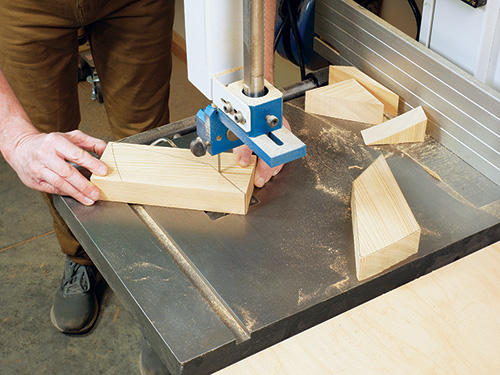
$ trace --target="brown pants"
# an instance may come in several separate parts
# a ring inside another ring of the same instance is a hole
[[[52,0],[48,1],[30,0],[0,0],[0,66],[32,122],[42,132],[67,132],[77,128],[80,120],[77,86],[78,49],[77,38],[77,28],[84,27],[90,42],[95,64],[101,83],[105,105],[114,138],[120,139],[167,123],[169,118],[168,104],[171,67],[171,42],[174,11],[174,0]],[[51,196],[44,195],[54,218],[54,227],[63,252],[76,262],[87,265],[92,263],[53,206]]]

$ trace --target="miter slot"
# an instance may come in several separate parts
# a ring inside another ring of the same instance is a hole
[[[140,218],[155,238],[193,285],[221,320],[232,333],[236,339],[236,343],[240,343],[250,339],[250,333],[245,326],[203,275],[171,238],[154,220],[142,205],[130,205],[135,214]]]

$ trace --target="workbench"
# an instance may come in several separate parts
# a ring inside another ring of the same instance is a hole
[[[94,206],[86,207],[67,197],[55,197],[57,208],[119,299],[137,321],[143,333],[173,374],[208,374],[225,367],[495,242],[500,239],[500,188],[435,140],[428,136],[423,144],[371,147],[364,146],[359,132],[365,125],[307,114],[303,109],[303,97],[284,104],[284,113],[294,132],[307,146],[307,156],[290,163],[263,188],[254,190],[254,198],[246,216],[217,214],[195,211],[99,201]],[[422,231],[418,253],[383,273],[362,282],[356,280],[350,206],[350,193],[353,180],[382,153],[385,157]],[[187,145],[194,127],[194,117],[123,140],[134,143],[149,143],[161,137],[170,137],[178,145]]]

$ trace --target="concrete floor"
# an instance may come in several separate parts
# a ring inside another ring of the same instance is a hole
[[[54,233],[50,214],[38,193],[25,187],[0,155],[0,371],[0,375],[21,374],[139,374],[138,358],[142,336],[138,328],[105,282],[100,284],[101,310],[95,327],[86,335],[67,335],[59,333],[51,324],[49,316],[53,296],[62,276],[64,260]],[[198,109],[207,105],[208,101],[187,80],[186,65],[174,56],[171,101],[171,122],[194,115]],[[79,88],[82,119],[81,129],[94,136],[111,141],[104,106],[90,99],[91,85],[81,81]]]

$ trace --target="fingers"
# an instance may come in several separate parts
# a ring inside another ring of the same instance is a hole
[[[70,141],[74,138],[68,139],[64,138],[57,144],[56,149],[59,154],[67,160],[70,161],[87,169],[91,172],[104,177],[107,173],[107,168],[106,164],[91,155]],[[84,139],[82,137],[82,147],[88,149],[94,145],[93,141]]]
[[[259,188],[264,186],[272,177],[277,175],[282,169],[283,165],[278,166],[273,168],[269,167],[263,160],[259,158],[256,168],[254,181],[254,185]],[[282,118],[283,126],[289,130],[291,130],[290,126],[288,122],[285,117]]]
[[[46,192],[54,194],[67,195],[72,197],[84,205],[91,205],[95,203],[95,201],[99,199],[100,195],[100,191],[94,186],[96,190],[96,194],[90,193],[92,198],[89,197],[80,190],[67,181],[67,180],[48,168],[44,168],[41,174],[38,189]],[[87,185],[90,183],[75,169],[76,174],[80,175],[81,178],[86,181]]]
[[[254,185],[260,188],[264,186],[271,178],[279,173],[283,167],[283,164],[273,168],[269,167],[263,160],[259,158],[257,163],[256,168],[254,179]],[[252,161],[252,151],[247,145],[243,145],[233,149],[233,151],[237,156],[237,161],[240,166],[245,167],[249,166]],[[290,130],[290,126],[287,120],[283,117],[283,125]]]
[[[69,195],[85,204],[92,204],[100,198],[100,190],[83,176],[78,170],[61,159],[57,158],[54,158],[47,160],[46,165],[49,170],[59,178],[55,178],[54,175],[50,174],[51,179],[49,180],[43,175],[42,179],[53,186],[57,189],[60,190],[62,195]],[[83,197],[88,199],[84,202]]]
[[[105,142],[88,136],[80,131],[74,131],[69,133],[63,134],[63,138],[57,140],[55,148],[57,154],[61,157],[48,158],[45,163],[47,167],[52,172],[42,179],[59,191],[59,194],[71,196],[80,202],[87,205],[91,205],[100,198],[100,190],[72,166],[68,164],[65,160],[70,161],[87,169],[91,172],[98,175],[107,175],[107,165],[86,152],[81,147],[91,150],[101,149],[100,141],[105,145]]]
[[[100,139],[92,137],[86,134],[79,130],[75,130],[70,132],[62,134],[64,136],[71,142],[76,145],[86,150],[91,151],[95,153],[101,157],[108,143]]]
[[[233,154],[234,152],[237,156],[237,162],[241,167],[245,167],[249,166],[252,162],[252,151],[248,146],[244,145],[243,145],[233,149]]]
[[[14,156],[10,164],[18,174],[21,180],[29,187],[49,193],[55,193],[71,196],[86,205],[92,204],[100,198],[100,190],[66,161],[71,161],[84,167],[97,174],[107,174],[106,165],[70,141],[80,142],[86,147],[93,144],[77,133],[72,135],[56,133],[48,134],[35,134],[24,139],[16,148]]]
[[[290,125],[288,121],[285,117],[282,118],[283,124],[283,126],[289,130],[291,131],[291,129]]]
[[[254,185],[257,187],[261,187],[265,185],[270,179],[273,175],[274,171],[274,168],[270,168],[263,160],[259,158],[256,167],[254,178]],[[233,153],[237,154],[237,162],[241,167],[245,167],[249,166],[252,162],[252,151],[247,145],[243,145],[233,149]],[[281,166],[276,168],[281,169]]]
[[[283,167],[283,164],[273,168],[269,167],[263,160],[259,158],[257,164],[255,172],[254,183],[255,186],[260,188],[264,186],[271,178],[279,173]]]

